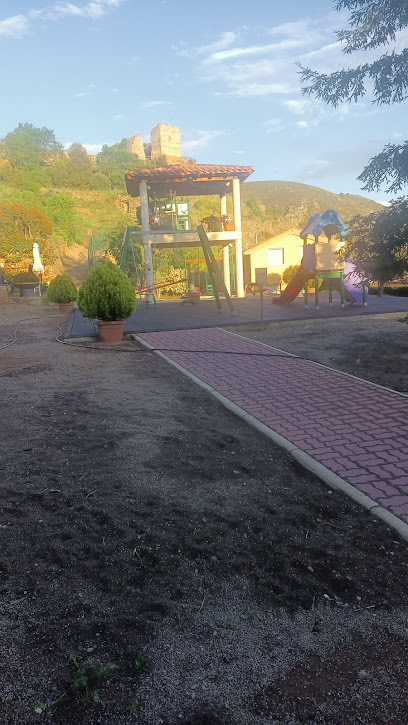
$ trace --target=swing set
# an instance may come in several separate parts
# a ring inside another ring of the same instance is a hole
[[[222,274],[210,244],[205,230],[203,225],[198,225],[197,230],[199,238],[199,244],[194,245],[203,250],[203,256],[211,283],[212,290],[214,295],[218,311],[222,312],[222,305],[220,297],[220,290],[224,295],[225,299],[232,315],[236,316],[236,311]],[[138,285],[137,292],[140,296],[145,295],[152,295],[154,305],[157,306],[156,291],[176,285],[186,281],[186,292],[180,304],[184,305],[188,303],[194,305],[200,300],[200,289],[195,286],[191,275],[189,276],[186,269],[186,277],[175,280],[169,280],[159,284],[149,285]],[[130,239],[131,236],[142,236],[142,232],[131,228],[127,227],[124,234],[120,264],[120,268],[124,271],[129,251],[129,245],[131,250],[135,270],[138,269],[134,250],[134,246]],[[176,249],[178,245],[174,245]]]

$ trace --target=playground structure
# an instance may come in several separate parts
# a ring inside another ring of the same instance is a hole
[[[220,296],[220,290],[224,295],[228,306],[232,315],[236,316],[236,311],[233,304],[227,287],[217,262],[214,256],[208,236],[204,229],[203,225],[199,225],[197,231],[207,269],[211,282],[211,286],[217,305],[218,311],[221,312],[222,308]],[[169,280],[161,284],[157,284],[147,285],[138,289],[138,293],[145,296],[145,301],[152,301],[156,307],[156,292],[162,288],[167,288],[173,285],[178,285],[182,282],[187,282],[186,292],[182,300],[182,304],[188,303],[195,305],[200,299],[200,290],[196,288],[193,282],[193,276],[190,274],[184,278],[175,280]],[[127,227],[125,231],[120,264],[121,270],[125,267],[129,246],[133,249],[130,239],[132,235],[143,237],[143,232]]]
[[[309,281],[313,279],[315,290],[315,309],[319,309],[320,305],[319,294],[322,288],[329,291],[329,306],[333,306],[333,291],[339,292],[341,299],[341,307],[346,307],[346,302],[367,305],[368,287],[364,280],[355,270],[355,266],[350,259],[343,260],[340,254],[348,230],[336,211],[328,210],[321,214],[313,214],[299,236],[303,239],[303,258],[299,269],[279,297],[273,300],[277,304],[292,302],[304,290],[305,308],[309,307]],[[328,240],[326,243],[317,241],[324,232]],[[314,236],[315,242],[308,244],[308,236]]]
[[[254,167],[184,163],[158,168],[146,168],[128,172],[125,177],[128,194],[141,200],[140,215],[142,231],[132,231],[142,238],[145,255],[146,299],[152,303],[155,288],[152,249],[202,247],[209,274],[214,278],[213,290],[218,304],[218,288],[224,286],[229,298],[231,287],[229,249],[232,244],[235,248],[235,285],[237,297],[244,297],[240,185],[254,171]],[[227,215],[227,194],[232,194],[233,202],[233,229],[207,232],[191,229],[188,205],[180,208],[180,204],[186,204],[184,197],[208,195],[218,195],[220,199],[220,217]],[[215,246],[223,248],[223,274],[218,274],[219,269],[211,249]],[[215,278],[221,282],[215,290]],[[152,214],[157,207],[162,214]]]

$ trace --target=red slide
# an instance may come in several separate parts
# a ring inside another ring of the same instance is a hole
[[[292,302],[297,297],[304,287],[304,278],[303,265],[301,265],[299,270],[298,270],[285,289],[281,293],[279,297],[273,299],[273,302],[279,304],[287,302]]]

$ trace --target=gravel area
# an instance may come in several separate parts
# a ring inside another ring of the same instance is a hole
[[[350,725],[399,725],[406,720],[408,663],[407,543],[347,499],[331,491],[277,448],[155,355],[128,340],[112,351],[95,344],[70,347],[55,342],[61,317],[53,307],[10,304],[0,305],[0,489],[0,721],[6,725],[56,724],[225,725],[305,724]],[[289,326],[294,351],[306,349],[306,340]],[[22,317],[15,344],[4,349]],[[316,326],[314,349],[325,344]]]

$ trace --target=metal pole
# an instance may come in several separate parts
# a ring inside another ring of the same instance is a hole
[[[261,311],[261,332],[264,328],[264,309],[263,290],[263,284],[261,284],[260,287],[260,291]]]

